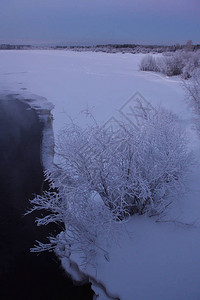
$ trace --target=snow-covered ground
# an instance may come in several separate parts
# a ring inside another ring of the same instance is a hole
[[[200,179],[199,156],[200,144],[191,124],[192,115],[185,102],[185,94],[179,78],[168,78],[162,75],[148,72],[142,72],[138,70],[138,64],[143,54],[112,54],[83,52],[79,53],[67,51],[39,50],[25,51],[0,51],[0,93],[17,93],[26,95],[33,94],[42,96],[55,105],[52,111],[54,119],[53,127],[55,135],[64,124],[69,122],[68,116],[84,126],[87,119],[83,111],[89,109],[97,121],[103,124],[112,117],[117,118],[121,115],[120,110],[126,104],[126,110],[130,103],[126,102],[137,93],[142,96],[154,106],[159,105],[163,106],[178,114],[189,134],[189,144],[195,155],[196,161],[188,180],[188,192],[180,196],[167,211],[163,222],[154,222],[158,219],[134,216],[120,230],[118,234],[119,238],[117,242],[109,245],[103,245],[109,253],[109,262],[102,254],[96,255],[95,266],[79,266],[83,273],[90,274],[97,281],[102,283],[110,295],[126,300],[149,300],[163,299],[177,300],[200,299],[200,190],[199,183]],[[100,297],[101,300],[106,299],[105,295]]]
[[[46,97],[51,103],[56,104],[53,111],[54,119],[54,131],[56,132],[62,127],[64,122],[68,122],[67,114],[73,118],[82,119],[80,112],[88,108],[92,111],[97,121],[106,121],[111,117],[116,114],[117,110],[133,95],[138,91],[149,101],[154,104],[161,104],[168,108],[179,112],[185,119],[189,116],[186,108],[183,102],[184,93],[180,86],[179,80],[172,78],[167,78],[159,74],[153,74],[138,71],[138,63],[143,54],[113,54],[86,52],[80,53],[65,51],[40,51],[36,50],[28,51],[14,51],[0,51],[0,88],[12,90],[20,93],[24,91]]]

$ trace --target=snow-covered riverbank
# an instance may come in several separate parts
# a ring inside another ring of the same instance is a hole
[[[188,192],[179,196],[169,208],[161,222],[157,222],[157,218],[133,217],[123,226],[117,230],[118,234],[114,241],[101,246],[109,253],[109,260],[103,254],[98,252],[92,265],[82,265],[81,256],[73,253],[68,261],[67,256],[62,258],[63,265],[69,273],[69,262],[77,272],[76,263],[82,273],[90,276],[96,292],[105,293],[99,299],[106,299],[105,292],[101,292],[103,286],[110,296],[126,300],[173,299],[199,299],[200,291],[199,281],[200,275],[200,258],[199,254],[200,244],[199,236],[200,232],[199,221],[200,204],[199,197],[199,182],[200,178],[199,157],[200,145],[196,135],[192,128],[192,115],[186,104],[184,92],[179,78],[168,78],[159,74],[138,72],[138,64],[143,54],[125,54],[81,53],[61,51],[39,51],[0,51],[1,68],[0,73],[0,87],[3,92],[12,91],[23,95],[24,91],[29,94],[36,94],[44,97],[55,106],[52,112],[54,120],[53,127],[55,136],[63,125],[69,121],[68,116],[84,127],[87,120],[81,110],[91,111],[98,122],[103,124],[113,117],[117,119],[124,106],[130,98],[138,92],[153,105],[160,105],[175,112],[180,118],[189,135],[189,148],[194,151],[196,162],[188,179]],[[43,100],[36,105],[43,107]],[[63,247],[61,255],[66,253]]]

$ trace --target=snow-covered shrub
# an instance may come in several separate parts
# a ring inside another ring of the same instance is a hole
[[[194,116],[194,123],[198,134],[200,135],[200,66],[199,68],[195,68],[191,73],[191,77],[189,80],[185,81],[183,81],[183,83],[187,93],[188,102],[189,104],[192,108]]]
[[[30,213],[36,210],[47,210],[47,215],[36,219],[37,226],[45,225],[52,223],[61,224],[64,231],[63,231],[55,237],[49,237],[50,244],[44,244],[40,242],[31,249],[32,252],[39,252],[49,250],[49,251],[54,250],[57,252],[65,251],[65,255],[69,257],[71,252],[81,252],[87,262],[96,254],[97,249],[103,251],[105,256],[106,252],[97,241],[97,236],[102,236],[102,240],[111,236],[111,231],[113,234],[113,218],[109,209],[105,206],[97,193],[84,190],[83,186],[77,187],[66,185],[62,191],[63,181],[60,185],[61,188],[56,191],[53,191],[55,187],[55,183],[52,179],[52,174],[55,174],[53,170],[51,174],[47,170],[46,177],[50,183],[52,191],[45,191],[42,195],[37,195],[33,200],[29,200],[33,207],[27,212]],[[59,179],[57,177],[57,185],[59,185]]]
[[[183,179],[188,167],[189,159],[184,133],[176,116],[170,112],[159,108],[160,109],[148,111],[143,118],[138,129],[130,123],[119,123],[115,130],[97,125],[83,129],[73,123],[63,129],[59,134],[56,147],[56,152],[59,157],[59,164],[54,166],[51,170],[46,172],[46,179],[50,181],[51,186],[54,191],[46,192],[32,200],[33,210],[46,209],[50,214],[37,220],[38,225],[44,225],[50,222],[62,222],[65,226],[64,234],[68,251],[75,250],[84,252],[86,257],[91,257],[100,246],[99,241],[101,235],[104,239],[111,238],[114,222],[119,222],[134,214],[146,214],[150,216],[162,213],[170,201],[168,197],[177,188],[182,187]],[[59,237],[51,238],[49,245],[39,244],[35,251],[39,251],[59,247]]]
[[[184,62],[184,67],[182,73],[182,77],[183,79],[187,79],[191,77],[195,69],[200,68],[200,49],[199,51],[193,52],[182,52],[182,54]]]
[[[152,71],[156,72],[158,71],[157,62],[156,64],[156,59],[151,55],[145,55],[142,59],[139,65],[139,69],[142,71]]]
[[[66,202],[72,199],[76,202],[80,200],[82,204],[81,194],[85,194],[86,204],[94,193],[98,195],[102,202],[102,207],[108,208],[114,220],[120,220],[127,216],[135,213],[144,214],[160,213],[166,205],[166,197],[175,185],[179,185],[183,175],[188,165],[188,155],[183,131],[179,125],[178,119],[174,114],[162,109],[158,109],[157,112],[152,112],[147,115],[139,129],[129,124],[120,123],[118,128],[114,131],[108,130],[107,128],[96,126],[83,129],[73,124],[63,129],[58,138],[57,153],[60,157],[60,165],[51,172],[51,176],[54,180],[54,184]]]
[[[158,70],[162,73],[167,75],[168,76],[173,76],[182,74],[183,66],[184,68],[184,63],[181,56],[179,51],[178,51],[174,53],[168,53],[157,59]]]
[[[200,51],[193,51],[177,50],[179,51],[167,53],[169,52],[163,53],[163,55],[162,56],[154,58],[152,55],[148,55],[144,57],[141,61],[139,65],[140,70],[147,71],[151,71],[160,72],[169,76],[181,75],[183,79],[187,79],[191,77],[192,73],[195,69],[200,67]]]

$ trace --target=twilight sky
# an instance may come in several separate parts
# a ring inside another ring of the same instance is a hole
[[[129,43],[152,44],[167,44],[184,43],[190,39],[195,43],[200,43],[200,0],[0,0],[0,43],[50,44],[79,45],[92,45],[110,43]]]

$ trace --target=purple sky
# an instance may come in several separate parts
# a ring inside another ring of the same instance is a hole
[[[73,45],[74,44],[85,45],[89,44],[120,43],[165,44],[184,43],[190,39],[195,43],[200,43],[200,0],[1,0],[0,7],[0,43],[52,43]]]

